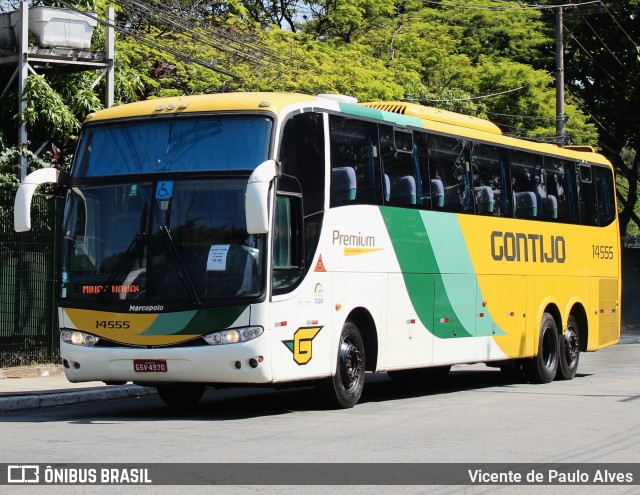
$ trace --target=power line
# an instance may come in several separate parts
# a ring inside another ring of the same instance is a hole
[[[508,2],[500,2],[502,3],[510,3],[513,6],[502,6],[482,4],[453,0],[422,0],[426,3],[440,5],[448,7],[456,7],[471,10],[509,11],[522,10],[551,10],[562,7],[580,7],[578,6],[601,3],[601,0],[592,0],[584,2],[553,5],[527,4]],[[499,0],[491,0],[494,1],[501,1]]]
[[[197,58],[191,57],[171,48],[146,38],[123,28],[114,23],[112,24],[97,17],[88,12],[77,9],[63,0],[56,0],[67,8],[96,21],[104,26],[108,26],[125,35],[134,38],[142,43],[157,49],[171,54],[184,61],[197,64],[209,69],[237,80],[243,80],[240,76],[220,68],[213,64]]]
[[[232,52],[235,55],[247,59],[252,59],[257,62],[265,62],[251,52],[257,52],[277,61],[277,63],[284,63],[289,61],[258,43],[250,43],[222,31],[211,28],[206,29],[201,27],[208,35],[212,35],[217,38],[222,38],[227,45],[221,45],[210,40],[187,25],[186,25],[167,17],[166,12],[172,11],[171,7],[159,1],[154,1],[155,6],[149,3],[144,3],[133,0],[120,0],[120,2],[133,5],[155,15],[160,18],[162,24],[175,27],[188,34],[194,39],[226,53]],[[197,22],[190,18],[186,21],[197,26]],[[118,4],[124,7],[122,3]],[[115,0],[117,4],[119,0]]]
[[[625,66],[611,50],[601,37],[595,30],[592,26],[584,16],[584,15],[580,14],[582,19],[585,23],[591,30],[597,38],[602,44],[605,48],[612,56],[621,67],[625,70],[627,70]]]
[[[615,23],[625,35],[634,46],[636,50],[640,52],[640,50],[638,46],[631,37],[624,29],[613,15],[602,1],[601,2],[602,6],[605,10],[612,18]]]
[[[604,132],[608,134],[611,138],[622,146],[625,144],[621,142],[590,112],[588,108],[586,108],[582,105],[580,105],[580,109],[588,115]],[[565,86],[565,89],[577,102],[582,101],[578,97],[573,94],[569,87]]]
[[[447,103],[459,101],[465,101],[481,99],[493,97],[502,95],[517,91],[524,88],[524,85],[519,87],[500,92],[480,96],[472,97],[461,98],[443,99],[430,99],[422,98],[422,102],[423,101],[434,103]]]
[[[617,85],[625,92],[629,89],[623,85],[612,75],[598,62],[595,58],[580,42],[567,27],[565,24],[564,28],[569,34],[576,43],[579,48],[590,58],[591,58],[596,65]],[[634,92],[630,93],[637,99],[639,99],[638,95]]]

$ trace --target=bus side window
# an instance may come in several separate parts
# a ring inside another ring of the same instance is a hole
[[[442,208],[444,201],[444,190],[441,181],[437,184],[432,183],[429,174],[427,135],[425,132],[413,131],[414,146],[413,161],[416,172],[417,186],[417,203],[421,208],[432,209],[432,198],[434,198],[434,208]]]
[[[437,210],[452,212],[473,212],[473,201],[469,167],[469,161],[467,141],[460,139],[430,135],[428,139],[430,180],[433,208]],[[442,199],[436,196],[441,192],[444,194]]]
[[[304,246],[304,270],[308,271],[315,253],[319,241],[325,206],[325,148],[324,117],[322,113],[307,112],[292,116],[286,123],[284,128],[280,150],[280,160],[282,164],[283,173],[296,179],[301,191],[303,199],[303,224]]]
[[[277,194],[273,228],[273,273],[272,277],[274,294],[284,293],[296,286],[301,279],[304,273],[302,245],[299,239],[298,229],[301,224],[301,208],[302,202],[300,197]]]
[[[592,169],[596,185],[599,225],[604,226],[608,225],[615,220],[616,215],[615,192],[615,187],[613,175],[610,169],[598,166],[593,166]]]
[[[332,174],[335,170],[352,168],[355,172],[355,191],[350,191],[346,196],[346,201],[358,204],[382,204],[383,199],[383,182],[379,159],[378,133],[377,124],[339,116],[329,115],[332,180],[330,204],[331,208],[345,204],[345,191],[334,181],[338,180],[342,185],[346,179],[351,185],[351,178],[347,179],[351,174],[348,170],[344,173]]]
[[[510,165],[512,184],[514,207],[514,213],[517,218],[544,218],[547,205],[547,195],[542,156],[516,151],[510,152]]]
[[[578,170],[579,202],[580,224],[585,225],[598,226],[597,196],[595,189],[596,185],[592,175],[592,166],[585,164],[579,164],[577,167]]]
[[[502,216],[509,206],[504,203],[508,196],[504,193],[506,175],[504,169],[506,165],[506,151],[498,147],[479,144],[472,144],[471,157],[471,161],[473,176],[473,187],[475,199],[476,213],[483,215]]]
[[[575,192],[574,163],[556,158],[552,157],[545,157],[545,165],[547,192],[547,198],[546,219],[553,221],[557,221],[567,223],[577,223],[577,209],[575,204],[576,196]]]
[[[385,201],[393,205],[402,206],[417,205],[417,187],[413,157],[413,142],[411,132],[397,130],[390,126],[380,125],[379,130],[379,139],[384,177]]]

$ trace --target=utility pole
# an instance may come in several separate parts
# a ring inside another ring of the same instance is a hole
[[[565,144],[565,121],[566,119],[564,105],[564,55],[563,32],[563,9],[561,5],[556,8],[556,134],[557,144],[561,146]]]
[[[29,7],[28,0],[22,0],[20,4],[20,38],[18,41],[19,52],[18,69],[18,90],[19,96],[18,110],[20,118],[18,141],[19,146],[23,146],[26,148],[28,140],[26,124],[22,118],[27,107],[27,98],[24,92],[27,82],[29,72],[28,55],[28,23]],[[27,173],[27,157],[20,155],[20,180],[23,181]]]

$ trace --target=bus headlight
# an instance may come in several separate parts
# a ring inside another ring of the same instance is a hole
[[[65,342],[70,344],[90,347],[95,345],[99,341],[99,337],[79,331],[63,330],[61,333],[61,339]]]
[[[263,328],[258,326],[253,327],[248,327],[226,330],[217,332],[203,336],[204,340],[211,345],[217,345],[232,344],[252,340],[263,334]]]

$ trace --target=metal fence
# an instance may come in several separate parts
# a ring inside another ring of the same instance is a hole
[[[32,212],[32,231],[24,233],[16,233],[13,228],[13,194],[0,193],[0,367],[18,366],[59,361],[59,347],[57,313],[57,285],[56,264],[58,253],[58,237],[57,232],[62,206],[62,198],[39,196],[34,197]]]

